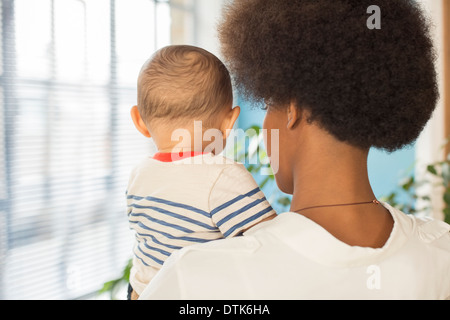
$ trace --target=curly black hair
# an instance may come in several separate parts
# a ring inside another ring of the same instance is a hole
[[[219,25],[219,36],[223,56],[234,78],[235,85],[246,98],[278,108],[294,102],[298,108],[305,108],[311,112],[310,121],[314,121],[338,139],[364,149],[374,147],[390,151],[394,151],[414,142],[432,115],[439,97],[435,64],[436,56],[430,34],[430,23],[420,7],[415,1],[409,0],[235,0],[224,9],[223,19]],[[381,9],[381,29],[370,29],[367,22],[372,13],[368,13],[368,7],[374,4]]]

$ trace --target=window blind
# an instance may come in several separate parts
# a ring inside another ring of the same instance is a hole
[[[82,297],[100,289],[105,282],[117,277],[131,256],[133,236],[128,227],[125,204],[125,192],[130,170],[139,160],[155,151],[153,146],[137,132],[130,119],[129,110],[136,102],[136,79],[141,65],[155,49],[171,43],[171,1],[149,0],[1,0],[0,61],[0,98],[2,102],[0,114],[0,299],[72,299]],[[181,11],[180,1],[175,1],[177,14]]]

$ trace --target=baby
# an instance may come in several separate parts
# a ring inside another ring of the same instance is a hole
[[[132,108],[131,115],[136,128],[146,137],[152,137],[158,149],[154,157],[146,159],[132,170],[127,191],[128,214],[130,226],[135,232],[136,238],[132,268],[130,274],[130,287],[131,299],[137,298],[173,251],[191,245],[239,235],[256,224],[274,217],[275,213],[251,175],[243,165],[218,155],[222,151],[220,147],[210,150],[211,138],[205,138],[207,132],[214,132],[215,145],[223,146],[240,112],[239,107],[233,108],[232,86],[228,70],[216,56],[198,47],[182,45],[166,47],[158,51],[143,65],[138,80],[138,105]]]

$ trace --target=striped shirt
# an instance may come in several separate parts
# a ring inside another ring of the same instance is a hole
[[[132,171],[127,190],[127,203],[130,228],[135,231],[136,239],[134,250],[133,266],[130,276],[130,284],[139,295],[173,251],[190,245],[239,235],[244,231],[275,213],[251,175],[244,166],[221,156],[214,156],[210,154],[199,155],[177,161],[166,161],[164,154],[158,154],[156,158],[147,158]]]

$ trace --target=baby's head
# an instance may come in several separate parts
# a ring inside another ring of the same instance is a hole
[[[197,47],[185,45],[174,45],[159,49],[143,66],[138,77],[138,105],[132,109],[132,117],[139,131],[148,137],[152,136],[160,149],[166,149],[173,131],[180,128],[191,130],[194,126],[194,121],[202,121],[203,130],[214,128],[220,130],[225,134],[224,130],[231,129],[239,113],[239,108],[233,109],[233,97],[231,80],[228,70],[218,58],[206,50]]]

